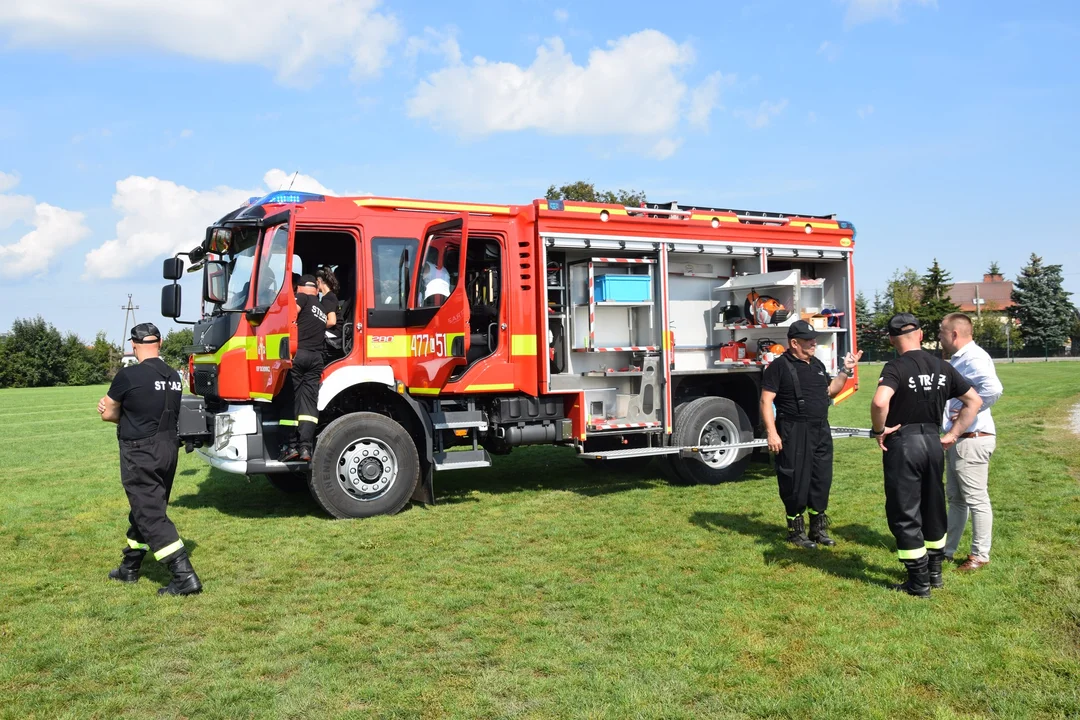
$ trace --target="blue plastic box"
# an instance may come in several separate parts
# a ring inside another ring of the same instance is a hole
[[[600,275],[595,278],[595,301],[600,302],[647,302],[651,300],[651,277],[643,275],[616,275]]]

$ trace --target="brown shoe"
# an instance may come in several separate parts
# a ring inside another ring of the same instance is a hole
[[[969,556],[967,560],[957,568],[957,572],[961,572],[966,573],[975,571],[989,564],[990,560],[985,558],[985,560],[975,556]]]

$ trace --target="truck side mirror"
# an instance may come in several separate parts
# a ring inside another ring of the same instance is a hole
[[[163,279],[175,281],[181,278],[183,273],[183,262],[178,256],[164,260],[163,265]]]
[[[175,319],[179,317],[181,313],[181,285],[175,284],[163,286],[161,297],[161,313],[163,317]]]

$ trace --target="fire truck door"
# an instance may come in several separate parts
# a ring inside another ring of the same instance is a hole
[[[251,308],[246,313],[254,332],[254,347],[249,345],[247,357],[251,375],[251,398],[271,400],[283,387],[296,347],[296,305],[292,281],[294,234],[292,222],[267,228],[264,232],[254,281],[256,290]]]
[[[442,389],[453,369],[465,364],[468,350],[470,310],[464,281],[468,224],[467,215],[463,214],[454,219],[430,224],[425,229],[421,248],[413,275],[406,324],[409,339],[408,370],[410,391],[420,394],[435,394]]]

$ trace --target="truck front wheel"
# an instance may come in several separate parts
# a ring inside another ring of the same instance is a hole
[[[343,416],[332,422],[319,436],[312,462],[310,487],[313,497],[324,510],[335,518],[359,518],[398,513],[409,500],[419,480],[419,460],[415,444],[407,431],[390,417],[375,413],[361,412]]]

